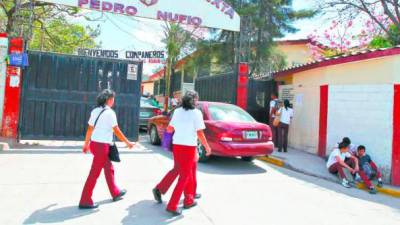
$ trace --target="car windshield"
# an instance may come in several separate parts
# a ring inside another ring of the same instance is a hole
[[[151,100],[143,98],[141,98],[140,102],[140,106],[143,107],[153,107],[152,103],[151,105]]]
[[[216,121],[220,121],[239,122],[255,122],[254,118],[245,111],[238,107],[233,105],[209,105],[208,109],[210,114],[211,118]]]

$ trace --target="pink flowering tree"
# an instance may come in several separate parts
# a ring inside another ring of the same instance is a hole
[[[367,17],[352,19],[342,19],[334,20],[331,22],[329,27],[322,30],[315,30],[308,38],[312,41],[309,47],[314,60],[319,60],[325,57],[330,57],[358,51],[370,48],[386,47],[390,47],[390,43],[387,42],[387,36],[382,26],[389,30],[392,24],[389,18],[382,13],[378,14],[376,13],[373,20]]]

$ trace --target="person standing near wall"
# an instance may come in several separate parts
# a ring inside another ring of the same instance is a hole
[[[288,144],[288,142],[289,126],[293,117],[293,110],[294,109],[290,108],[290,104],[289,100],[284,100],[284,106],[279,109],[277,115],[278,116],[280,116],[280,122],[278,128],[278,136],[277,134],[278,142],[278,151],[282,153],[282,148],[284,152],[287,152]]]
[[[127,139],[118,126],[116,114],[112,108],[114,104],[115,93],[113,91],[106,89],[101,92],[97,98],[97,107],[92,112],[88,124],[89,124],[86,135],[83,151],[85,153],[91,152],[94,156],[90,172],[83,189],[81,199],[79,205],[79,209],[90,209],[97,208],[99,204],[95,204],[92,199],[92,194],[98,178],[103,168],[108,187],[113,200],[114,201],[118,201],[126,194],[126,190],[121,190],[116,186],[114,178],[114,169],[109,157],[109,148],[112,143],[113,145],[113,133],[122,141],[126,144],[128,148],[133,148],[134,144]]]
[[[279,104],[277,96],[274,92],[272,95],[271,93],[271,100],[269,104],[269,125],[271,129],[272,135],[272,139],[275,145],[277,145],[278,144],[277,139],[278,131],[278,127],[273,125],[273,122],[275,118],[277,112],[279,108]]]

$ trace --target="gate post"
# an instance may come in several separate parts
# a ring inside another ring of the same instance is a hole
[[[249,70],[248,65],[249,64],[241,62],[243,63],[239,63],[238,68],[238,74],[237,87],[236,104],[240,107],[245,110],[247,110],[247,100],[248,90],[247,92],[248,84],[248,76]]]
[[[22,68],[15,66],[7,66],[4,101],[4,105],[2,123],[1,132],[1,136],[9,138],[17,139],[18,127],[20,107],[20,101],[22,73]],[[17,54],[23,54],[23,38],[15,38],[10,41],[10,54],[16,53]]]
[[[5,59],[7,55],[8,51],[8,38],[6,33],[0,33],[0,129],[3,116],[4,96],[5,89],[6,71],[7,65]]]

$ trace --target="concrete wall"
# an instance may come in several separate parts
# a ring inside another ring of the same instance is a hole
[[[393,85],[329,85],[328,123],[327,154],[329,154],[334,146],[345,136],[350,137],[353,143],[357,145],[366,145],[367,151],[378,165],[384,172],[388,180],[391,171],[392,159],[393,120],[393,102],[394,90]]]
[[[398,83],[400,80],[400,75],[397,68],[400,63],[400,55],[385,57],[349,63],[318,68],[293,74],[293,80],[294,92],[296,96],[301,96],[302,100],[301,105],[295,101],[294,104],[294,117],[289,136],[289,143],[291,147],[304,150],[313,153],[317,153],[319,128],[319,118],[320,86],[328,84],[331,85],[381,85]]]
[[[285,55],[286,55],[286,59],[289,66],[301,64],[303,64],[311,60],[311,53],[307,45],[308,44],[295,44],[297,45],[289,44],[278,44],[276,48]]]

